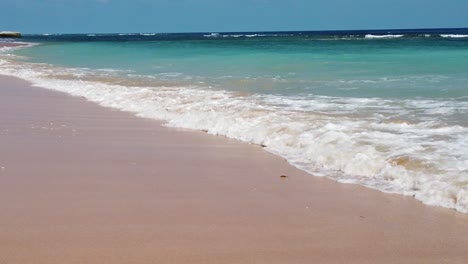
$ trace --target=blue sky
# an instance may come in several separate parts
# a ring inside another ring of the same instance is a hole
[[[0,30],[16,30],[25,33],[92,33],[135,32],[194,32],[307,30],[419,28],[442,27],[468,27],[468,0],[229,0],[58,0],[0,0]]]

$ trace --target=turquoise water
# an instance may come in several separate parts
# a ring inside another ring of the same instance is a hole
[[[36,48],[23,50],[17,53],[30,57],[32,62],[43,62],[70,67],[84,67],[94,69],[113,69],[120,70],[133,74],[152,76],[177,84],[205,84],[221,89],[259,93],[293,95],[312,94],[329,96],[414,98],[419,97],[440,98],[462,97],[468,95],[464,85],[468,80],[468,41],[454,41],[443,39],[420,38],[387,40],[360,39],[350,40],[322,40],[281,37],[277,38],[264,38],[217,40],[157,41],[122,42],[61,42],[47,43]]]
[[[166,121],[166,125],[206,131],[211,134],[220,135],[263,146],[265,150],[283,157],[295,166],[317,176],[325,176],[341,182],[359,184],[387,192],[410,195],[427,204],[441,206],[468,213],[468,34],[457,32],[431,32],[384,32],[380,34],[346,32],[334,35],[292,33],[284,34],[190,34],[168,35],[148,34],[27,36],[24,40],[37,45],[17,49],[5,48],[0,52],[0,74],[8,74],[29,80],[38,86],[84,97],[101,105],[132,112],[139,116]]]

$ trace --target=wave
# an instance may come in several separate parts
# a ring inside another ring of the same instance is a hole
[[[369,39],[385,39],[400,38],[404,36],[405,35],[376,35],[368,34],[364,36],[366,37],[364,38]]]
[[[218,37],[221,35],[218,33],[211,33],[207,35],[204,35],[204,37]]]
[[[263,37],[268,36],[270,35],[260,34],[248,34],[244,36],[250,38],[255,37]]]
[[[5,53],[13,51],[15,48],[16,47],[2,46],[1,45],[1,41],[0,43],[0,54],[3,53]]]
[[[10,53],[12,52],[19,49],[31,47],[38,45],[39,44],[34,43],[17,41],[13,41],[1,42],[0,40],[0,55],[14,56]],[[3,43],[4,45],[1,44]]]
[[[441,34],[440,36],[444,38],[468,38],[468,35],[456,34]]]
[[[62,36],[65,34],[59,33],[45,33],[41,34],[38,34],[38,35],[47,37],[50,36]]]
[[[226,34],[214,33],[210,33],[212,34],[207,34],[203,35],[204,37],[213,38],[246,38],[265,37],[282,37],[291,36],[294,34]]]
[[[454,113],[468,115],[468,102],[452,100],[395,100],[376,98],[346,98],[308,95],[304,97],[250,94],[241,94],[199,86],[170,87],[158,85],[154,86],[125,86],[122,81],[110,82],[112,78],[129,78],[120,73],[82,69],[63,68],[44,64],[37,64],[15,61],[7,58],[0,60],[0,74],[12,75],[30,81],[36,86],[68,93],[75,96],[82,96],[105,107],[110,107],[132,112],[142,117],[164,120],[168,126],[202,130],[215,135],[221,135],[246,142],[265,146],[265,150],[281,156],[297,167],[317,176],[325,176],[341,182],[360,184],[386,192],[410,195],[427,204],[452,208],[468,214],[468,186],[466,182],[468,175],[468,127],[449,125],[440,120],[440,116]],[[405,119],[404,116],[419,116],[425,116],[423,120]]]

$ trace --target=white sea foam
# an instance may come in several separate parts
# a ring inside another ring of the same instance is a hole
[[[221,35],[218,33],[210,33],[212,34],[204,35],[206,37],[218,37]]]
[[[230,37],[237,38],[242,37],[245,35],[239,34],[235,34],[231,35],[223,35],[223,37]]]
[[[15,48],[13,47],[1,47],[0,45],[0,53],[5,53],[13,51]],[[1,46],[1,42],[0,44]]]
[[[468,38],[468,35],[458,34],[441,34],[440,36],[444,38]]]
[[[264,37],[268,35],[262,34],[248,34],[244,36],[248,38],[257,37]]]
[[[366,37],[364,38],[369,39],[383,39],[400,38],[404,36],[405,35],[378,35],[368,34],[364,36]]]
[[[224,38],[242,38],[242,37],[246,38],[265,37],[274,37],[287,36],[291,36],[291,34],[226,34],[214,33],[210,33],[212,34],[204,35],[204,37],[215,38],[221,37]]]
[[[251,143],[264,145],[266,150],[285,158],[292,164],[315,175],[323,175],[341,182],[362,184],[382,191],[410,195],[427,204],[452,208],[468,214],[468,128],[458,125],[450,125],[435,117],[457,113],[468,116],[468,102],[449,100],[445,101],[429,100],[385,100],[378,98],[347,98],[322,96],[292,97],[272,95],[250,95],[240,96],[235,93],[219,90],[212,90],[202,87],[132,87],[80,80],[81,76],[100,73],[82,69],[73,69],[54,67],[47,65],[11,61],[7,58],[0,61],[0,73],[19,77],[31,81],[37,86],[64,92],[77,96],[82,96],[103,106],[117,108],[143,117],[165,120],[168,126],[205,130],[211,134],[222,135]],[[78,77],[71,79],[54,79],[53,75],[73,75]],[[428,120],[404,118],[427,115]],[[109,74],[103,70],[100,74]]]
[[[0,54],[4,55],[2,56],[9,55],[13,55],[9,53],[19,49],[30,47],[37,45],[36,43],[23,42],[15,41],[8,41],[10,42],[5,42],[3,43],[10,44],[14,44],[14,46],[7,46],[1,47],[2,42],[0,42]]]

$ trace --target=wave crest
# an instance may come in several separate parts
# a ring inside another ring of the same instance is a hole
[[[468,35],[458,34],[441,34],[440,36],[444,38],[468,38]]]
[[[376,35],[368,34],[364,36],[366,37],[364,38],[369,39],[385,39],[400,38],[404,36],[405,35]]]

